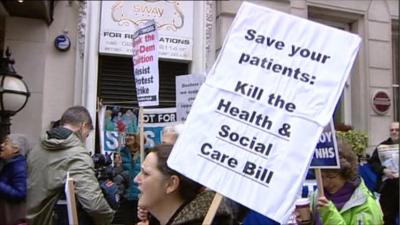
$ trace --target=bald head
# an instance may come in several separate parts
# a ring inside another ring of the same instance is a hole
[[[390,126],[390,136],[393,141],[396,142],[399,140],[399,122],[392,122]]]

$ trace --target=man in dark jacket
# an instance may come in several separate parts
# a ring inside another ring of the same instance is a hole
[[[81,106],[74,106],[66,110],[62,116],[61,121],[61,126],[50,129],[41,139],[41,143],[37,146],[29,153],[27,158],[28,166],[28,190],[27,197],[28,223],[34,225],[52,225],[54,221],[54,207],[57,201],[64,192],[65,179],[68,171],[70,177],[74,179],[76,197],[83,210],[88,214],[91,219],[93,224],[106,225],[111,224],[114,212],[105,199],[95,176],[94,164],[84,144],[90,132],[93,128],[91,117],[87,109]]]
[[[398,172],[399,138],[399,122],[393,122],[390,126],[390,138],[389,138],[378,145],[369,161],[375,171],[380,177],[379,181],[382,181],[379,186],[380,194],[380,202],[384,216],[384,225],[391,225],[396,224],[396,217],[398,216],[399,208],[399,176]]]

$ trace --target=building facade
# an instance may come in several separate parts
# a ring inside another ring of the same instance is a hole
[[[136,99],[132,73],[132,64],[129,54],[105,45],[107,41],[116,48],[129,45],[129,33],[133,33],[132,26],[143,18],[153,18],[161,24],[175,24],[174,31],[163,31],[165,48],[171,43],[170,49],[165,49],[159,63],[160,71],[160,107],[173,107],[175,103],[175,76],[194,73],[206,74],[213,64],[221,48],[227,32],[242,1],[162,1],[158,2],[132,1],[55,1],[50,13],[52,18],[43,12],[41,17],[15,13],[18,8],[3,4],[0,14],[3,20],[3,46],[10,46],[15,63],[15,70],[23,76],[31,92],[31,96],[26,107],[13,118],[11,131],[25,133],[35,139],[48,127],[50,122],[58,119],[63,111],[69,106],[78,104],[86,105],[94,118],[99,101],[110,104],[135,105]],[[399,120],[399,65],[398,54],[399,2],[395,0],[350,0],[346,1],[300,0],[265,0],[251,2],[357,34],[362,38],[361,48],[334,115],[335,122],[341,122],[368,133],[370,149],[389,136],[388,126],[392,120]],[[65,52],[55,48],[54,40],[61,34],[67,35],[71,41],[71,48]],[[108,25],[113,22],[121,24],[130,24],[126,30],[114,31]],[[91,135],[89,146],[94,147],[95,135]],[[175,18],[174,22],[166,21],[170,17]],[[119,35],[122,41],[118,42]]]

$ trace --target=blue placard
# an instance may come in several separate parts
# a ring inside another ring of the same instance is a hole
[[[112,152],[116,151],[119,147],[120,145],[121,147],[120,141],[121,143],[119,132],[115,131],[104,131],[104,151],[108,152],[112,151]]]
[[[145,137],[148,142],[148,146],[154,146],[160,144],[161,144],[163,126],[159,126],[155,127],[144,127],[144,129]]]
[[[320,137],[315,150],[312,161],[311,160],[310,168],[339,168],[340,166],[337,146],[334,126],[332,120],[324,129]]]

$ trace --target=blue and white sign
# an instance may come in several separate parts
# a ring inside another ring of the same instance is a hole
[[[144,134],[147,141],[146,145],[153,146],[162,143],[162,131],[165,126],[171,125],[177,122],[176,112],[176,108],[157,108],[153,109],[145,108],[143,117],[144,121]]]
[[[71,44],[71,42],[68,36],[64,34],[60,35],[59,35],[55,38],[55,42],[54,43],[56,48],[61,51],[66,51],[70,48]]]
[[[332,120],[324,129],[320,137],[315,150],[313,158],[310,165],[310,168],[322,168],[326,169],[339,168],[340,166],[339,162],[339,158],[336,139],[334,126]]]

